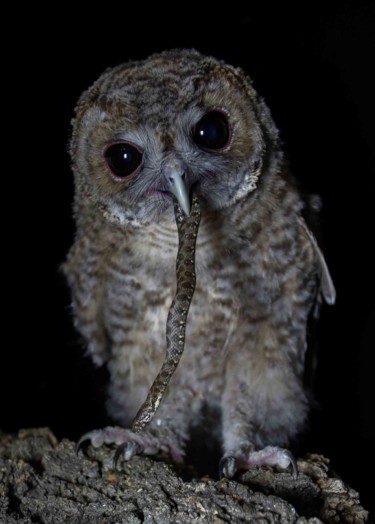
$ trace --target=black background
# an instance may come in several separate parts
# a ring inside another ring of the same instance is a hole
[[[323,308],[319,331],[319,362],[316,391],[318,406],[312,417],[306,449],[329,455],[337,472],[360,493],[364,504],[370,508],[370,486],[366,478],[375,450],[373,353],[375,348],[374,269],[374,183],[375,161],[374,104],[375,22],[373,2],[344,2],[275,5],[250,1],[244,8],[226,4],[221,12],[217,6],[204,5],[210,12],[203,14],[198,7],[183,5],[177,13],[139,6],[127,7],[102,6],[100,12],[82,15],[60,12],[22,12],[22,25],[16,22],[4,50],[10,57],[10,65],[2,64],[6,73],[6,95],[3,99],[3,115],[7,115],[9,146],[3,141],[3,229],[2,256],[4,265],[3,302],[6,311],[0,360],[1,428],[8,431],[34,426],[50,426],[59,437],[73,438],[106,422],[100,402],[104,394],[101,383],[105,373],[94,374],[71,324],[68,292],[58,269],[72,241],[74,228],[71,216],[72,184],[67,147],[74,105],[80,93],[92,83],[106,67],[131,59],[140,59],[165,48],[192,47],[244,68],[268,103],[282,134],[294,174],[306,191],[321,194],[324,205],[321,218],[322,244],[337,290],[337,306]]]

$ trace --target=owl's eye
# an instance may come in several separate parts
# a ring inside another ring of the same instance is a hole
[[[109,145],[104,152],[104,156],[111,173],[117,178],[124,179],[135,173],[142,163],[143,159],[142,153],[135,145],[125,142],[120,142]]]
[[[222,111],[211,111],[206,113],[196,125],[193,134],[193,138],[196,144],[203,149],[215,151],[219,151],[225,148],[228,144],[230,140],[230,129],[227,117]]]

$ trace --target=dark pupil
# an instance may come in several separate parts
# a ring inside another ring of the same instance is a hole
[[[194,140],[199,147],[214,150],[219,150],[223,148],[228,144],[229,138],[229,130],[227,120],[223,113],[216,111],[212,111],[203,116],[196,126],[194,134]]]
[[[106,151],[105,155],[108,165],[114,175],[121,177],[126,177],[130,175],[138,168],[142,161],[142,155],[138,149],[129,144],[123,143],[111,145]]]

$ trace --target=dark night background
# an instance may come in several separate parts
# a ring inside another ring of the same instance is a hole
[[[24,427],[50,426],[58,437],[78,438],[84,431],[99,427],[107,421],[99,406],[104,390],[92,369],[71,326],[69,299],[64,280],[57,270],[73,239],[73,224],[71,216],[72,182],[67,151],[69,124],[77,98],[105,68],[130,59],[142,59],[153,52],[175,47],[192,47],[240,66],[254,79],[255,87],[265,98],[282,133],[293,171],[305,191],[320,194],[324,204],[321,219],[321,243],[337,289],[337,303],[335,307],[324,306],[319,327],[319,362],[316,387],[318,406],[312,415],[310,435],[304,445],[306,450],[320,452],[330,457],[337,472],[354,488],[360,491],[362,501],[368,509],[372,501],[367,473],[375,452],[373,355],[375,347],[374,270],[374,200],[375,148],[374,117],[375,11],[373,2],[343,2],[275,4],[248,2],[247,7],[206,14],[185,7],[168,22],[159,10],[143,20],[147,8],[100,11],[97,18],[78,18],[60,13],[42,13],[47,21],[36,22],[39,14],[33,11],[33,23],[27,24],[28,13],[23,12],[25,29],[17,27],[9,43],[21,41],[21,52],[12,60],[3,112],[12,106],[10,144],[3,152],[7,169],[2,173],[14,187],[3,195],[3,207],[13,200],[15,206],[3,226],[3,259],[6,269],[3,285],[3,304],[8,314],[3,326],[4,340],[0,358],[1,429],[12,432]]]

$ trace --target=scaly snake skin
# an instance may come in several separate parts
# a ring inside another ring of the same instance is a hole
[[[169,310],[166,326],[166,338],[167,344],[166,357],[161,369],[153,383],[146,399],[133,420],[131,428],[133,432],[139,432],[150,422],[163,398],[165,391],[180,360],[184,349],[187,317],[196,284],[195,262],[195,250],[201,214],[199,203],[197,198],[193,196],[190,216],[185,215],[176,200],[174,200],[174,209],[178,232],[179,242],[176,263],[177,287],[176,293]]]

